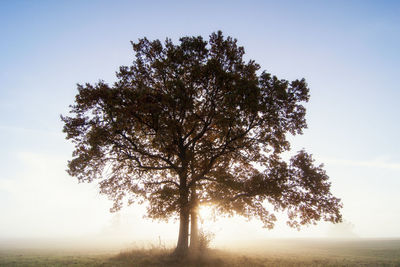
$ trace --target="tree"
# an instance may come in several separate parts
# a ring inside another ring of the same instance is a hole
[[[75,145],[72,159],[68,164],[68,173],[81,181],[89,182],[99,180],[100,191],[114,200],[113,211],[120,209],[124,203],[147,203],[147,216],[154,219],[179,218],[180,225],[176,253],[183,254],[188,253],[189,233],[189,222],[192,226],[190,245],[194,251],[198,247],[197,214],[198,206],[207,203],[212,203],[220,214],[238,214],[249,218],[258,217],[266,227],[272,228],[276,219],[266,205],[276,211],[288,211],[288,225],[296,227],[323,219],[334,223],[341,222],[341,201],[331,194],[329,178],[321,166],[315,166],[312,157],[303,150],[286,163],[280,155],[291,148],[286,136],[300,134],[306,126],[304,103],[309,100],[309,89],[304,79],[290,82],[260,71],[260,66],[252,60],[244,62],[244,48],[237,45],[237,40],[218,32],[210,35],[208,43],[201,37],[183,37],[177,46],[168,38],[164,44],[158,40],[152,41],[144,38],[132,44],[137,56],[131,66],[122,66],[117,73],[117,81],[111,86],[101,80],[95,84],[77,85],[78,93],[70,111],[71,116],[61,116],[64,123],[63,130]]]

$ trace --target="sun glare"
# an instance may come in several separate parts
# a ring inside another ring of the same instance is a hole
[[[215,208],[211,205],[200,205],[199,210],[199,219],[200,223],[202,226],[207,225],[209,225],[215,222],[215,214],[213,208]]]

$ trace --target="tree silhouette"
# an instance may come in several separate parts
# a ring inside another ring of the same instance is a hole
[[[124,203],[130,204],[136,201],[147,204],[147,216],[156,219],[167,219],[179,216],[180,223],[176,254],[188,253],[189,233],[189,222],[191,222],[190,247],[194,250],[198,249],[197,212],[199,205],[210,202],[220,214],[238,214],[249,218],[258,217],[268,229],[273,227],[276,218],[264,204],[269,203],[273,210],[288,211],[288,225],[296,228],[322,219],[336,223],[341,221],[341,202],[331,194],[328,177],[321,166],[315,166],[311,156],[302,150],[287,163],[279,156],[291,147],[285,136],[301,134],[306,125],[304,104],[309,98],[309,90],[304,79],[290,82],[260,71],[260,66],[252,60],[247,62],[243,61],[244,49],[237,45],[237,40],[218,32],[210,35],[209,41],[204,41],[202,37],[183,37],[177,46],[168,38],[164,44],[158,40],[152,41],[144,38],[132,44],[137,56],[131,66],[122,66],[117,73],[117,81],[111,86],[102,81],[95,84],[78,85],[78,93],[70,112],[72,116],[61,116],[64,123],[63,130],[75,145],[72,159],[68,164],[68,173],[81,181],[90,182],[99,179],[100,191],[114,200],[113,211],[120,209]]]

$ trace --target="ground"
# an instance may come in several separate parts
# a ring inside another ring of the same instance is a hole
[[[33,249],[8,249],[3,247],[0,251],[0,266],[189,266],[291,266],[400,266],[400,240],[396,239],[342,240],[274,240],[249,242],[223,249],[211,249],[204,252],[197,258],[178,259],[170,256],[171,250],[163,247],[155,247],[148,249],[132,249],[119,252],[73,252]]]

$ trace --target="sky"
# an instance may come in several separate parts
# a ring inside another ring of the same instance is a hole
[[[0,148],[0,238],[36,238],[123,237],[127,240],[157,239],[159,236],[165,240],[177,238],[177,223],[158,223],[143,219],[144,208],[137,206],[126,207],[119,213],[110,213],[111,201],[99,194],[96,184],[80,184],[65,172],[73,147],[62,132],[61,114],[67,114],[69,105],[73,104],[77,83],[104,81],[112,83],[119,66],[130,64],[135,58],[129,42],[144,37],[163,40],[168,37],[175,41],[184,36],[203,36],[206,40],[213,31],[222,30],[225,36],[233,36],[246,50],[245,60],[254,59],[265,70],[283,79],[291,80],[304,77],[310,86],[311,100],[306,106],[308,127],[302,136],[290,137],[293,153],[303,148],[314,155],[317,163],[323,163],[332,183],[332,192],[344,202],[342,211],[345,222],[341,225],[322,223],[297,231],[286,226],[284,220],[279,221],[273,230],[264,230],[259,222],[233,218],[204,223],[204,227],[216,233],[216,241],[234,238],[307,237],[327,237],[400,238],[400,193],[400,176],[399,109],[400,90],[398,79],[400,72],[400,3],[395,1],[110,1],[0,1]],[[238,226],[247,234],[237,235]]]

